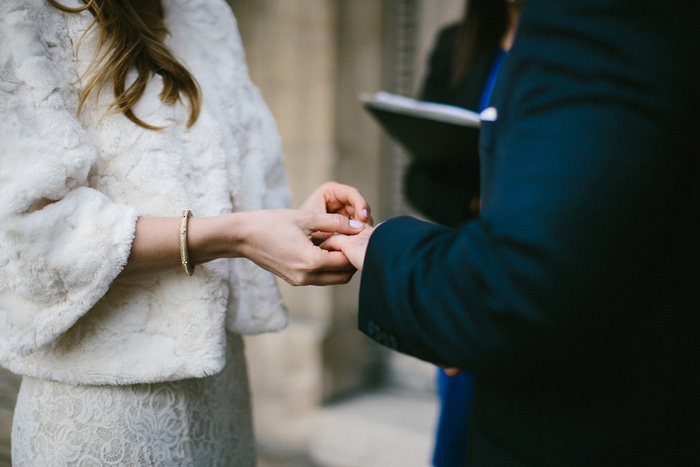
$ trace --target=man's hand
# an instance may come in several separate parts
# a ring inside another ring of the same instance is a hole
[[[443,369],[446,375],[452,377],[456,376],[461,373],[462,373],[462,370],[458,368],[454,367],[447,367]]]
[[[320,247],[331,252],[334,251],[341,251],[355,268],[362,270],[369,241],[374,229],[369,227],[355,235],[333,235],[321,244]]]

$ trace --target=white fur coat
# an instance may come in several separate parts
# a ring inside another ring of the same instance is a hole
[[[198,266],[192,278],[181,270],[123,283],[112,283],[127,261],[138,216],[178,216],[187,207],[197,216],[212,216],[234,211],[286,207],[289,199],[276,127],[256,88],[250,82],[234,17],[224,0],[164,0],[165,22],[170,34],[165,41],[178,59],[191,71],[201,85],[203,101],[202,113],[193,128],[186,128],[189,109],[185,103],[167,107],[158,98],[162,85],[159,77],[153,78],[134,112],[149,124],[168,125],[166,130],[150,131],[136,126],[120,113],[106,113],[106,107],[115,97],[108,86],[99,97],[93,95],[79,116],[77,110],[79,93],[95,51],[98,34],[88,33],[76,47],[92,21],[91,13],[63,14],[43,0],[3,0],[0,4],[0,363],[16,373],[76,384],[120,384],[163,381],[214,374],[224,365],[225,328],[242,334],[278,330],[286,326],[286,315],[274,276],[245,259],[219,260]],[[82,5],[76,0],[63,0],[66,6]]]

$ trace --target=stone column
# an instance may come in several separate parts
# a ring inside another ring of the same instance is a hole
[[[381,3],[374,0],[229,0],[238,20],[253,82],[258,86],[276,119],[282,138],[294,206],[298,206],[318,185],[329,180],[336,180],[357,186],[371,202],[377,199],[380,141],[379,129],[365,116],[357,101],[357,92],[381,89]],[[257,434],[259,442],[291,451],[305,451],[315,412],[323,401],[365,386],[375,365],[377,349],[357,331],[356,312],[358,280],[348,286],[323,288],[314,287],[294,288],[282,283],[284,299],[290,311],[290,327],[282,333],[246,338]],[[382,216],[378,208],[374,215]]]
[[[338,15],[335,34],[338,52],[336,62],[338,72],[336,81],[335,136],[336,157],[334,178],[341,182],[357,187],[371,204],[373,216],[377,222],[387,218],[381,202],[381,163],[382,137],[379,127],[359,104],[358,95],[362,92],[381,90],[384,73],[382,44],[384,27],[382,3],[376,0],[340,0],[336,2]],[[357,330],[357,307],[360,281],[358,275],[351,283],[333,290],[333,306],[329,313],[332,318],[324,340],[323,355],[324,381],[323,395],[325,400],[377,383],[381,366],[379,349]]]
[[[390,92],[416,98],[425,76],[430,52],[434,46],[438,31],[444,26],[461,20],[464,10],[465,0],[384,0],[385,5],[384,64],[384,88]],[[382,197],[387,217],[403,215],[421,216],[408,205],[403,196],[403,173],[410,157],[399,146],[384,137],[385,142],[382,157]],[[430,392],[434,390],[435,370],[431,365],[399,353],[385,351],[386,363],[384,372],[386,383],[393,386],[420,392]]]

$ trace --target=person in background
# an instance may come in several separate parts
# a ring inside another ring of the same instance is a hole
[[[273,273],[296,285],[346,283],[355,270],[342,253],[321,250],[311,239],[318,233],[357,233],[370,221],[368,204],[356,189],[333,183],[324,184],[297,210],[284,209],[289,201],[280,140],[272,117],[249,77],[235,19],[225,0],[8,0],[0,2],[0,365],[22,376],[12,427],[12,461],[17,465],[166,465],[253,466],[256,462],[247,374],[242,335],[283,329],[288,319]]]
[[[420,100],[452,105],[479,112],[486,108],[501,67],[514,40],[523,2],[508,0],[467,0],[465,4],[464,19],[458,24],[449,26],[441,30],[430,59],[428,72],[419,95]],[[479,215],[479,166],[466,168],[462,161],[447,161],[443,159],[438,163],[423,162],[412,159],[404,178],[404,192],[411,205],[430,220],[453,228]],[[471,374],[466,371],[450,378],[439,368],[437,380],[441,404],[432,464],[439,467],[464,466],[466,459],[466,445],[474,382]],[[478,147],[475,143],[470,154],[463,154],[465,158],[477,158]]]
[[[488,109],[482,113],[480,156],[482,167],[481,216],[454,229],[406,217],[390,219],[355,236],[332,236],[324,247],[343,251],[362,272],[358,323],[360,330],[376,341],[423,360],[470,371],[476,376],[467,450],[467,466],[700,466],[700,338],[700,139],[700,59],[700,3],[690,0],[528,0],[523,10],[516,40],[503,67]]]

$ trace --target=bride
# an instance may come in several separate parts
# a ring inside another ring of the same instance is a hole
[[[4,0],[0,5],[0,343],[0,364],[24,377],[17,402],[12,435],[12,457],[16,465],[115,464],[255,465],[248,386],[241,334],[281,330],[287,318],[272,272],[294,285],[347,283],[355,270],[342,253],[320,249],[312,239],[338,233],[355,234],[371,223],[366,202],[356,189],[333,183],[324,184],[297,210],[284,209],[289,199],[276,127],[256,88],[250,83],[235,19],[224,0]]]

